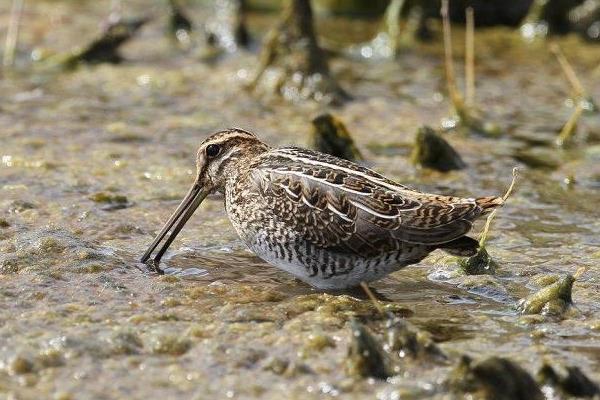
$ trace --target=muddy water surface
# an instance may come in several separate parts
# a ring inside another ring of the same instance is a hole
[[[207,65],[196,52],[180,53],[164,37],[164,18],[158,17],[124,48],[125,64],[83,67],[71,72],[57,72],[26,60],[31,51],[58,52],[73,48],[94,35],[109,2],[27,2],[17,72],[3,74],[0,89],[0,397],[21,399],[140,398],[365,398],[394,399],[400,396],[454,398],[442,383],[460,354],[480,359],[495,355],[509,357],[534,374],[543,362],[578,366],[593,379],[600,382],[600,114],[584,114],[575,146],[563,151],[552,146],[557,132],[573,110],[566,100],[569,88],[544,42],[525,42],[514,32],[495,30],[477,33],[478,105],[508,133],[496,139],[447,134],[468,165],[466,170],[444,174],[417,170],[407,159],[418,125],[437,125],[449,115],[439,45],[409,46],[397,61],[335,59],[332,66],[341,83],[356,99],[335,113],[345,122],[374,169],[419,189],[459,195],[500,195],[510,183],[512,166],[523,167],[517,191],[495,220],[487,249],[499,265],[496,276],[465,276],[441,254],[434,253],[421,264],[404,269],[373,285],[390,311],[431,334],[451,361],[437,364],[406,361],[398,375],[385,381],[351,376],[345,367],[351,334],[348,321],[355,316],[381,335],[385,321],[361,293],[319,293],[247,252],[228,223],[220,196],[207,199],[164,258],[167,276],[150,276],[136,261],[193,181],[195,148],[210,132],[233,125],[252,130],[271,145],[307,144],[311,118],[325,107],[315,104],[283,102],[274,96],[255,97],[240,88],[255,64],[256,53],[240,53]],[[539,282],[546,276],[576,272],[581,266],[587,269],[573,285],[574,306],[563,317],[521,316],[514,310],[518,300],[539,288]],[[569,36],[559,41],[590,93],[600,100],[600,50]],[[320,24],[331,43],[341,40],[347,21]],[[161,12],[159,2],[127,2],[126,13]],[[6,26],[9,3],[0,3],[0,27]],[[254,30],[273,20],[263,17],[250,20]],[[198,5],[191,14],[201,22],[208,12]],[[456,30],[457,60],[461,55],[462,31]]]

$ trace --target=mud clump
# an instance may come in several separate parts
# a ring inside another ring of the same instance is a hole
[[[280,375],[287,378],[292,378],[301,375],[310,374],[314,373],[309,366],[301,362],[293,361],[284,358],[278,357],[271,357],[266,359],[262,369],[266,371],[270,371],[276,375]]]
[[[10,213],[19,214],[29,210],[33,210],[39,208],[33,203],[28,201],[22,200],[14,200],[14,201],[9,202],[7,211]]]
[[[450,375],[446,383],[454,393],[466,393],[475,394],[476,398],[495,400],[543,400],[544,398],[539,386],[532,376],[522,368],[510,360],[498,357],[492,357],[476,363],[469,356],[463,356]]]
[[[390,318],[386,324],[386,340],[384,348],[387,352],[397,355],[400,358],[408,357],[414,360],[421,360],[425,361],[429,360],[446,362],[447,357],[434,341],[429,333],[418,329],[413,326],[406,321],[396,318]]]
[[[358,161],[364,159],[356,146],[348,130],[341,120],[328,113],[324,113],[314,118],[312,121],[311,144],[314,149],[321,152],[352,161]]]
[[[33,361],[26,357],[21,355],[17,355],[8,362],[6,366],[7,372],[11,375],[20,375],[28,373],[33,372],[35,367]]]
[[[444,139],[440,136],[431,128],[427,126],[422,126],[418,131],[415,140],[414,146],[411,155],[411,161],[413,164],[443,172],[462,169],[467,166],[457,151]]]
[[[576,366],[568,366],[563,372],[559,373],[550,364],[544,364],[540,369],[538,373],[538,379],[542,384],[549,385],[556,388],[560,392],[567,396],[571,396],[589,398],[600,395],[600,388],[596,383],[592,381]]]
[[[124,19],[117,17],[107,22],[99,37],[95,39],[81,50],[67,56],[57,56],[63,60],[52,58],[48,60],[52,63],[55,63],[62,66],[67,69],[72,69],[83,63],[91,64],[106,63],[112,63],[114,64],[122,62],[124,59],[117,50],[125,43],[135,36],[138,30],[149,21],[149,18],[140,18]]]
[[[181,46],[188,46],[190,42],[190,35],[193,28],[193,24],[180,5],[176,0],[168,0],[169,21],[168,22],[168,32]]]
[[[126,196],[107,192],[98,192],[89,196],[89,199],[96,203],[102,204],[101,209],[105,211],[112,211],[127,208],[131,206],[132,204]]]
[[[117,355],[124,355],[139,354],[142,350],[143,346],[143,342],[135,332],[125,330],[115,332],[106,339],[109,348],[111,353]]]
[[[461,258],[457,260],[458,265],[462,271],[464,271],[468,275],[494,275],[497,267],[497,263],[491,257],[484,246],[480,247],[475,255],[467,258]]]
[[[331,74],[326,54],[318,45],[313,25],[313,15],[310,0],[288,0],[282,12],[281,19],[275,28],[266,35],[255,75],[247,88],[254,90],[262,79],[265,72],[270,66],[279,66],[283,71],[274,88],[285,98],[292,101],[311,99],[325,103],[340,104],[350,99],[349,95],[341,88]]]
[[[307,338],[302,349],[303,353],[308,354],[315,354],[323,351],[328,348],[333,348],[337,345],[334,340],[331,336],[318,332],[309,334]]]
[[[572,303],[572,287],[575,280],[573,275],[568,274],[551,284],[542,288],[536,292],[521,300],[516,309],[523,314],[562,315]]]
[[[350,323],[352,334],[346,361],[346,371],[349,376],[354,377],[386,379],[400,373],[402,369],[402,365],[408,362],[426,363],[430,362],[439,363],[447,363],[447,356],[436,344],[429,333],[418,329],[407,322],[388,313],[388,319],[385,325],[384,339],[380,340],[372,331],[359,322],[353,319]]]
[[[349,347],[346,362],[346,373],[352,377],[359,377],[363,378],[370,377],[381,379],[385,379],[395,374],[390,367],[389,359],[387,355],[379,341],[368,328],[356,320],[352,320],[350,324],[352,335]]]
[[[47,368],[56,368],[64,365],[64,361],[62,352],[51,349],[41,349],[38,354],[24,353],[18,353],[6,360],[0,360],[0,370],[4,370],[9,376],[17,376],[38,373]]]

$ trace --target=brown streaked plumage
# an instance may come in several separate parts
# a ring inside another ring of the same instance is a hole
[[[225,206],[229,217],[239,236],[252,251],[268,262],[292,274],[313,286],[324,289],[341,289],[378,279],[403,267],[420,261],[436,248],[453,254],[472,255],[477,249],[477,241],[466,236],[475,220],[488,211],[504,203],[501,197],[463,198],[423,193],[398,184],[367,168],[326,154],[294,147],[272,148],[242,129],[230,129],[213,134],[202,143],[197,154],[197,177],[188,194],[140,260],[146,263],[163,238],[168,237],[153,259],[156,270],[163,254],[197,207],[208,194],[217,191],[225,193]]]

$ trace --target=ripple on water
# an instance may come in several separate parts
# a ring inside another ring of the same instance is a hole
[[[239,284],[255,284],[268,289],[278,288],[282,286],[298,286],[297,280],[292,276],[270,265],[246,250],[220,246],[213,248],[206,249],[184,248],[170,254],[169,258],[163,260],[162,266],[166,274],[173,275],[183,278],[208,283],[223,281],[230,281]]]
[[[163,270],[165,274],[184,278],[188,278],[203,277],[208,275],[210,273],[205,269],[198,268],[192,267],[188,268],[168,267]]]

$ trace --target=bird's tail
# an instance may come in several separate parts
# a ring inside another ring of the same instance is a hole
[[[489,212],[496,208],[501,206],[504,205],[505,200],[501,197],[493,196],[487,196],[489,197],[484,197],[476,198],[475,200],[478,206],[479,205],[484,211],[484,213]]]

